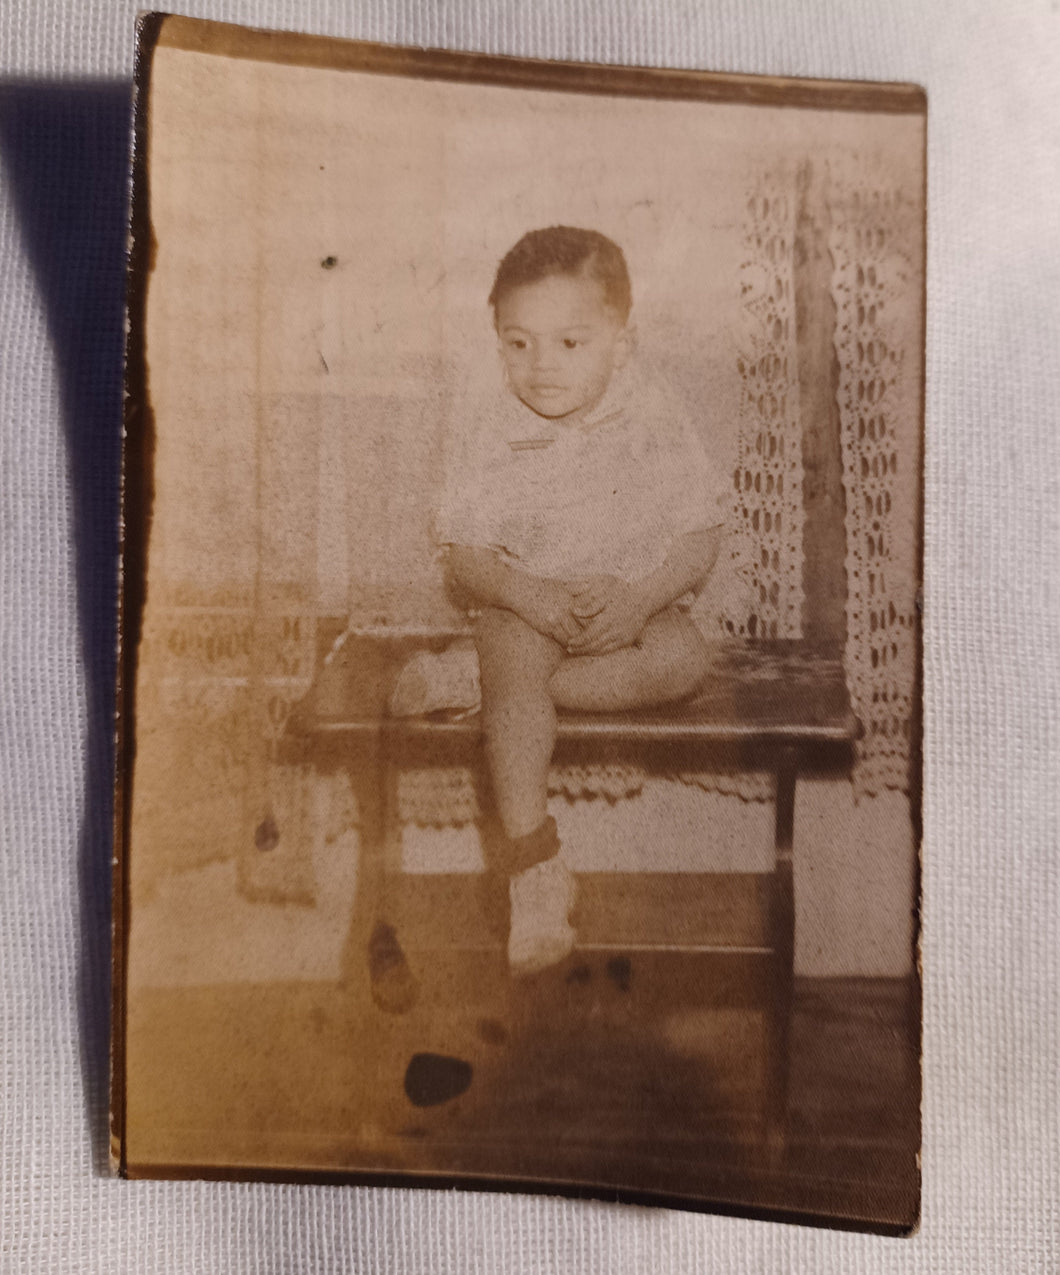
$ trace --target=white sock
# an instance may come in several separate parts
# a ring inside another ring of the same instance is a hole
[[[531,973],[561,961],[572,950],[576,935],[568,919],[574,901],[576,888],[574,878],[561,858],[555,856],[513,877],[510,882],[511,922],[508,946],[509,965],[513,973]]]

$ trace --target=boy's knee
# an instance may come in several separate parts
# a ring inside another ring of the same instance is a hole
[[[710,661],[709,652],[704,641],[697,633],[692,641],[691,639],[682,665],[682,679],[684,683],[683,695],[690,695],[698,691],[705,681],[710,669]]]
[[[700,688],[708,673],[710,664],[709,652],[703,638],[690,622],[684,621],[674,625],[673,630],[660,645],[659,658],[655,671],[657,682],[655,688],[660,700],[684,698],[694,693]]]
[[[473,633],[476,644],[479,648],[517,639],[519,626],[522,622],[512,612],[494,607],[488,607],[481,610],[476,616],[473,622]]]
[[[539,636],[514,613],[489,607],[475,619],[474,634],[479,655],[484,705],[489,710],[534,703],[548,693],[548,683],[552,670],[552,661],[541,656]]]

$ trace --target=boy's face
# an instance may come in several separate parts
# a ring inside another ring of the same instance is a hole
[[[629,342],[627,328],[616,312],[606,303],[602,284],[589,276],[558,275],[512,289],[497,300],[496,321],[501,353],[511,389],[523,403],[540,416],[573,425],[579,423],[600,401],[615,370],[627,361]]]

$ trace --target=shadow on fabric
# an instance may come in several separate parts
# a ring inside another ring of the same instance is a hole
[[[126,229],[132,86],[124,81],[80,82],[0,81],[0,158],[20,220],[24,250],[37,276],[60,383],[63,430],[68,452],[79,622],[86,693],[86,731],[84,741],[84,800],[78,851],[80,944],[78,986],[82,1060],[87,1114],[97,1172],[107,1172],[110,867],[113,763],[113,725],[116,631]]]

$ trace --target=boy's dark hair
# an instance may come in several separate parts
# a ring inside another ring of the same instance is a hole
[[[627,264],[621,248],[608,237],[597,231],[566,226],[553,226],[528,232],[508,251],[499,264],[488,302],[495,314],[498,303],[505,294],[520,286],[531,284],[556,275],[585,275],[601,282],[606,303],[619,314],[623,322],[628,318],[632,304],[632,290]]]

